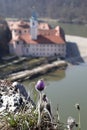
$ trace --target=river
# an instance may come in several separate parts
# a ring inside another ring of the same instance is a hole
[[[47,85],[45,91],[46,95],[47,94],[49,101],[51,101],[52,106],[52,110],[55,115],[56,113],[57,103],[59,107],[60,118],[62,122],[66,123],[67,118],[70,116],[74,117],[78,123],[78,112],[75,107],[74,105],[77,103],[79,103],[81,108],[81,130],[86,130],[87,126],[87,99],[86,101],[87,95],[87,66],[86,64],[82,64],[78,66],[70,66],[64,71],[58,70],[60,71],[55,71],[54,73],[50,73],[46,76],[42,78],[44,78]],[[27,89],[28,89],[37,96],[36,92],[33,85],[31,85],[31,82],[35,81],[35,83],[38,79],[36,78],[35,80],[29,81],[24,82],[24,83],[27,87]]]

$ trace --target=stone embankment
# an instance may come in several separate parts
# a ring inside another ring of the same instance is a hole
[[[63,68],[67,66],[67,62],[63,61],[54,61],[56,62],[52,62],[51,64],[42,65],[31,70],[27,70],[19,72],[12,74],[9,75],[7,79],[11,80],[9,81],[13,81],[20,80],[18,81],[23,80],[27,78],[30,78],[36,75],[37,75],[41,74],[39,75],[44,74],[48,72],[53,70],[52,69],[63,67]]]

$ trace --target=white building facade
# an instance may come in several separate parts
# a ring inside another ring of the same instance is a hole
[[[64,44],[61,45],[61,44],[56,45],[58,44],[51,44],[50,46],[50,43],[46,44],[27,44],[22,42],[24,41],[14,41],[13,44],[10,44],[10,53],[13,54],[17,55],[18,56],[28,56],[39,57],[43,57],[56,56],[65,57],[66,55],[66,45]]]
[[[57,55],[55,56],[65,57],[66,55],[66,44],[63,30],[61,30],[61,28],[59,26],[54,29],[51,29],[47,27],[47,24],[42,23],[42,27],[40,23],[40,27],[37,20],[35,17],[31,17],[29,26],[27,26],[26,30],[25,28],[21,28],[21,26],[17,26],[17,28],[11,27],[12,35],[12,40],[10,41],[9,46],[10,53],[18,56],[26,56],[41,57],[45,57],[54,56]]]

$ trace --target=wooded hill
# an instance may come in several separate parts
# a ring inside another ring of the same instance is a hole
[[[0,0],[0,14],[5,17],[27,18],[29,18],[31,15],[33,9],[31,8],[35,7],[36,12],[37,10],[38,16],[39,17],[45,17],[54,18],[58,19],[63,22],[67,22],[82,23],[87,23],[87,0]]]

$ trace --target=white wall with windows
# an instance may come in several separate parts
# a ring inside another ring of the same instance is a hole
[[[15,41],[11,44],[10,44],[9,48],[10,46],[10,53],[12,54],[16,54],[18,56],[28,56],[41,57],[45,57],[54,56],[57,55],[55,56],[65,57],[66,55],[66,45],[64,44],[53,44],[47,43],[49,44],[44,43],[43,45],[43,43],[39,44],[27,44],[20,40],[21,41]]]
[[[65,44],[52,44],[48,43],[50,44],[31,44],[27,45],[29,44],[24,45],[23,50],[25,56],[29,56],[30,55],[36,57],[45,57],[46,56],[47,57],[56,55],[59,56],[65,57],[66,55],[66,48]]]

